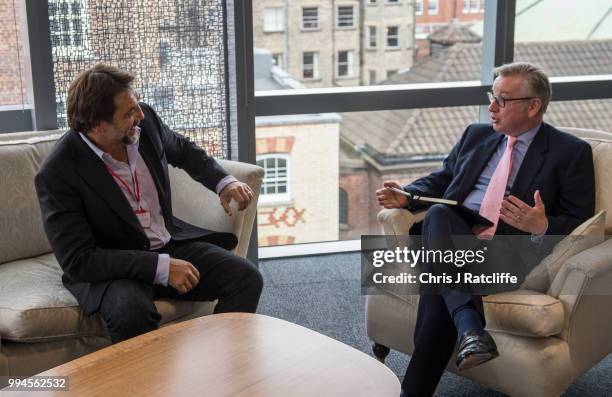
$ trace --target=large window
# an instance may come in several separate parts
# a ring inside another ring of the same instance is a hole
[[[353,51],[338,51],[337,68],[337,77],[344,77],[348,78],[353,76]]]
[[[318,52],[302,52],[302,78],[306,80],[313,79],[317,79],[319,75],[318,68]]]
[[[315,30],[319,29],[319,19],[318,8],[314,7],[303,7],[302,10],[302,30]]]
[[[353,28],[355,24],[354,17],[354,6],[337,6],[337,28]]]
[[[261,200],[264,202],[269,201],[286,200],[290,198],[289,187],[289,156],[281,154],[270,154],[257,157],[257,165],[265,169],[265,173],[261,188]]]
[[[272,7],[264,9],[264,21],[263,25],[264,29],[264,32],[281,32],[285,30],[285,17],[284,8],[280,7]]]

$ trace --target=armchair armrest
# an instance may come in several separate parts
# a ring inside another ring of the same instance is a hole
[[[263,177],[265,172],[263,168],[252,164],[226,160],[218,160],[219,163],[232,175],[240,181],[249,185],[254,193],[253,199],[247,208],[243,211],[239,213],[234,225],[234,233],[238,238],[238,244],[235,249],[235,253],[240,256],[246,256],[254,222],[257,211],[257,204],[260,192]]]
[[[378,219],[382,226],[383,230],[382,230],[385,235],[408,235],[410,228],[416,223],[420,222],[425,218],[426,210],[415,212],[411,212],[405,209],[383,209],[378,214]]]
[[[238,239],[238,244],[234,251],[237,255],[245,257],[247,251],[257,208],[257,202],[264,173],[263,168],[251,164],[227,160],[218,159],[219,164],[229,173],[252,188],[254,195],[253,199],[246,209],[239,212],[232,201],[233,216],[226,215],[220,203],[218,195],[192,179],[182,170],[173,167],[169,167],[172,194],[173,212],[179,218],[200,227],[222,232],[230,232],[236,235]]]
[[[562,339],[566,340],[570,346],[573,364],[576,370],[585,370],[589,368],[612,351],[612,306],[612,238],[602,243],[571,257],[563,266],[553,281],[549,291],[550,295],[557,297],[564,304],[565,320],[563,332],[558,336]]]

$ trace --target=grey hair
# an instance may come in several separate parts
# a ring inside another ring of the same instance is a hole
[[[548,77],[542,69],[534,65],[527,62],[514,62],[497,67],[494,71],[496,75],[504,77],[519,75],[525,77],[524,84],[527,91],[526,95],[532,96],[541,98],[542,106],[540,110],[540,114],[544,114],[546,111],[552,96],[552,88]]]

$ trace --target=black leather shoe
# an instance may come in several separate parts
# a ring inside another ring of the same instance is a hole
[[[459,350],[457,354],[456,364],[459,371],[461,371],[472,368],[499,356],[496,344],[490,334],[485,331],[482,335],[478,335],[476,332],[468,331],[463,334],[460,340],[459,346]]]

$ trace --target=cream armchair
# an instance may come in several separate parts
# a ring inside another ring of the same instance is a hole
[[[545,292],[519,291],[488,296],[484,298],[487,327],[498,345],[500,357],[478,367],[459,373],[485,386],[513,396],[558,396],[580,376],[612,351],[612,252],[612,239],[606,239],[599,244],[577,254],[566,261]],[[400,294],[392,290],[378,290],[376,294],[368,295],[366,301],[366,322],[367,334],[374,343],[373,352],[383,362],[390,349],[412,354],[418,300],[418,296]],[[612,133],[581,129],[561,128],[588,141],[593,148],[596,177],[596,211],[607,210],[606,235],[612,233]],[[401,236],[406,236],[411,226],[425,217],[425,211],[414,213],[404,210],[382,210],[378,217],[389,244],[400,244]],[[446,369],[457,372],[452,359]]]

